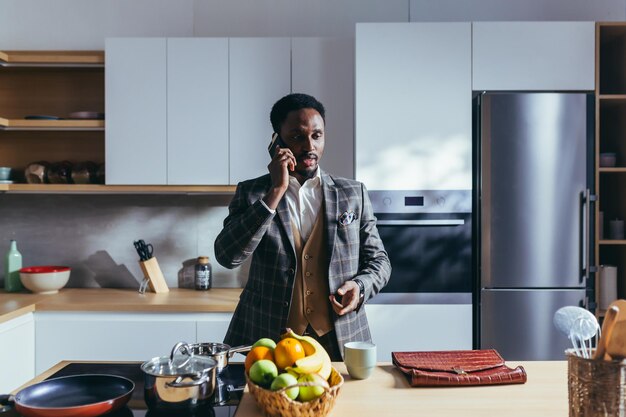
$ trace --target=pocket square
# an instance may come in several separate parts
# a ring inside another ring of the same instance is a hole
[[[354,211],[349,210],[351,211],[346,211],[342,213],[339,217],[338,221],[341,225],[345,226],[350,224],[356,220],[358,219],[358,217],[354,212]]]

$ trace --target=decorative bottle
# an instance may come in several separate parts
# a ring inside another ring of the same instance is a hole
[[[22,267],[22,255],[17,249],[17,245],[15,240],[11,240],[9,250],[6,254],[5,259],[5,290],[8,292],[16,292],[22,290],[22,284],[21,284],[19,271]]]
[[[212,285],[212,267],[209,261],[209,257],[205,256],[197,257],[197,261],[195,267],[195,290],[207,290],[211,289]]]

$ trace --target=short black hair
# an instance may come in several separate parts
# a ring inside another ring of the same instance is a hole
[[[291,111],[299,110],[309,108],[315,109],[321,116],[325,123],[325,110],[322,103],[312,96],[301,93],[294,93],[285,96],[278,100],[273,106],[270,113],[270,119],[274,132],[279,133],[282,125]]]

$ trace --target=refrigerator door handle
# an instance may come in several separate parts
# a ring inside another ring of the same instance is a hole
[[[590,245],[591,239],[591,210],[590,206],[592,201],[595,201],[595,195],[591,194],[590,189],[587,188],[581,195],[581,205],[582,210],[581,215],[580,264],[580,269],[581,273],[580,278],[580,282],[583,283],[590,278],[590,273],[595,269],[590,266],[590,254],[592,249]]]

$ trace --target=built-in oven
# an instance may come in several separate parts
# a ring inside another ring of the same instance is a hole
[[[472,242],[472,190],[425,190],[423,191],[370,191],[370,196],[377,221],[377,228],[391,261],[392,269],[391,277],[386,287],[370,302],[381,304],[472,304],[472,296],[473,251]]]

